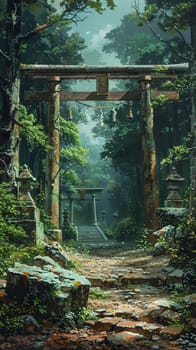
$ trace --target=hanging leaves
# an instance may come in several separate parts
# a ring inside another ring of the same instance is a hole
[[[37,123],[36,117],[32,114],[28,114],[26,107],[22,105],[20,105],[20,120],[21,134],[22,138],[26,141],[31,150],[35,147],[38,146],[45,150],[48,149],[47,136],[44,132],[44,128],[43,125]]]

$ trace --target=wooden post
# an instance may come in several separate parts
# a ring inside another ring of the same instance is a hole
[[[13,175],[15,179],[19,174],[19,150],[20,132],[20,128],[18,123],[20,118],[19,107],[19,100],[20,84],[20,80],[21,79],[17,78],[14,83],[16,93],[15,96],[12,96],[12,101],[13,105],[12,108],[15,109],[14,115],[13,134],[13,142],[14,142],[13,147],[14,153],[13,151],[12,167]]]
[[[141,117],[142,139],[143,175],[144,197],[144,220],[145,226],[149,229],[155,229],[158,224],[156,213],[156,209],[158,208],[158,197],[157,180],[156,161],[156,157],[155,142],[153,132],[153,109],[151,101],[151,87],[150,89],[151,76],[147,75],[141,81]]]
[[[47,155],[46,178],[46,210],[48,215],[51,216],[53,223],[59,228],[59,145],[60,141],[59,130],[59,119],[60,97],[60,78],[57,76],[55,76],[50,78],[49,85],[50,92],[49,103],[48,128],[48,140],[50,148]]]
[[[196,215],[196,96],[194,82],[191,91],[192,106],[191,119],[191,131],[193,139],[193,148],[191,152],[190,167],[190,180],[191,184],[190,193],[190,211],[194,214],[192,215]],[[193,61],[191,67],[191,72],[193,76],[195,76],[196,70],[196,22],[194,14],[191,19],[191,42],[193,50]]]

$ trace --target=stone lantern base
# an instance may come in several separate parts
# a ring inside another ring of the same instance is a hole
[[[177,226],[178,225],[180,220],[188,214],[188,209],[186,208],[178,208],[165,207],[161,208],[157,208],[156,213],[158,215],[160,226],[163,227],[169,225]]]
[[[40,211],[33,203],[29,201],[30,202],[25,201],[25,205],[27,209],[28,214],[27,217],[20,219],[22,220],[17,220],[17,221],[23,228],[26,232],[28,237],[26,242],[24,243],[29,244],[38,244],[44,241],[45,241],[44,226],[42,222],[40,220]]]

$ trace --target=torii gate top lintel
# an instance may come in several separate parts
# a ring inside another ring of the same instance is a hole
[[[189,66],[188,63],[179,63],[181,64],[159,65],[128,65],[116,66],[84,65],[34,65],[30,65],[22,64],[20,68],[21,74],[24,76],[28,76],[36,78],[47,78],[53,76],[58,76],[62,79],[94,79],[100,74],[109,74],[109,79],[128,79],[132,76],[152,74],[157,75],[162,79],[162,75],[181,73],[188,70]]]
[[[32,79],[46,79],[49,81],[58,83],[63,79],[71,80],[87,79],[96,79],[96,92],[61,91],[60,96],[61,101],[90,101],[101,100],[105,101],[136,100],[140,99],[140,91],[122,91],[124,92],[109,91],[109,80],[114,79],[123,79],[143,81],[164,79],[169,80],[177,79],[177,73],[182,73],[188,70],[189,66],[188,63],[180,63],[182,64],[160,65],[123,65],[119,66],[81,65],[21,65],[20,71],[22,76]],[[24,97],[26,101],[48,100],[50,94],[46,91],[31,91],[27,93],[26,92]],[[178,93],[170,91],[163,94],[170,99],[178,99]],[[159,92],[153,91],[155,97],[161,93]]]

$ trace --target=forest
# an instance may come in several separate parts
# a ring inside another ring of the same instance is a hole
[[[177,267],[188,266],[194,269],[196,224],[195,212],[196,198],[196,110],[195,77],[196,36],[195,1],[147,0],[142,8],[137,0],[130,1],[130,11],[121,20],[120,24],[108,31],[104,38],[102,51],[91,49],[77,28],[77,23],[82,23],[93,11],[100,15],[100,21],[105,11],[116,11],[115,0],[50,0],[0,0],[0,178],[0,278],[5,279],[9,268],[16,262],[28,264],[36,254],[42,254],[44,249],[40,242],[59,241],[65,249],[82,249],[77,241],[78,234],[77,226],[92,225],[93,214],[95,226],[99,226],[108,241],[121,247],[124,242],[135,249],[151,249],[154,242],[153,232],[157,233],[165,226],[172,226],[175,232],[175,245],[162,236],[158,241],[162,249],[169,254],[170,261]],[[114,65],[104,61],[106,56],[118,59],[117,70],[129,66],[131,79],[124,77],[124,73],[113,75],[112,81],[107,77],[112,77],[112,71],[105,71],[107,66],[115,70]],[[134,97],[114,100],[105,96],[116,96],[118,90]],[[83,90],[83,95],[94,94],[96,100],[73,98]],[[96,66],[100,71],[100,81],[95,74]],[[0,309],[0,328],[4,329],[1,323],[3,313]],[[96,79],[93,86],[92,76]],[[73,97],[67,99],[66,94]],[[181,234],[176,236],[180,229]]]

